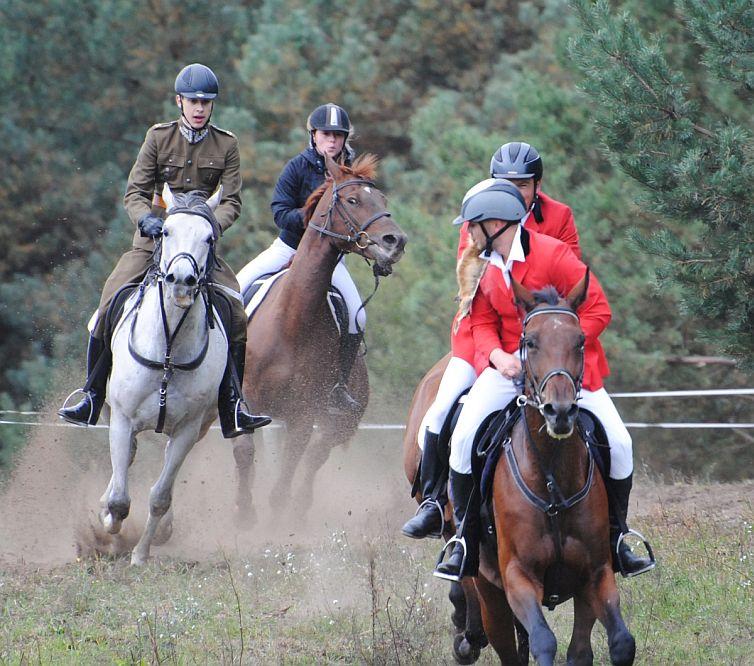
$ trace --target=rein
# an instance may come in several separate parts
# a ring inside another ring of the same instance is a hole
[[[196,260],[190,253],[181,252],[172,257],[165,271],[160,270],[157,264],[152,268],[139,287],[139,295],[133,309],[134,314],[128,337],[128,350],[134,360],[144,367],[163,371],[159,392],[159,412],[155,432],[162,434],[166,418],[167,388],[175,370],[192,371],[198,368],[205,359],[209,345],[209,329],[214,328],[212,296],[209,287],[209,275],[216,261],[213,238],[204,271],[200,271]],[[172,356],[172,347],[191,309],[187,308],[182,315],[174,331],[170,332],[164,300],[164,286],[165,275],[177,259],[187,259],[191,264],[197,283],[194,293],[194,298],[201,293],[206,310],[203,345],[198,354],[193,360],[183,363],[174,363]],[[158,289],[161,319],[165,341],[165,353],[162,362],[146,358],[137,351],[133,343],[133,337],[146,286],[152,281],[156,281]],[[181,208],[170,211],[197,214],[210,222],[215,233],[215,223],[210,210],[208,215],[201,211],[185,208]]]

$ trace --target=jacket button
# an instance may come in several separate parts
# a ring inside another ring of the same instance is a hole
[[[214,163],[215,162],[211,161],[210,160],[209,165],[213,165]]]
[[[186,182],[189,183],[191,182],[191,179],[190,178],[186,178]]]
[[[188,165],[191,165],[192,164],[192,160],[190,159],[188,159],[187,162]]]

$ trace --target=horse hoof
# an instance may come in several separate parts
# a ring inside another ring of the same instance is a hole
[[[120,532],[122,525],[122,521],[114,518],[110,512],[107,512],[104,517],[103,524],[104,529],[110,534],[117,534]]]
[[[466,638],[464,634],[457,634],[454,639],[453,649],[455,661],[460,664],[470,664],[474,663],[479,659],[481,648],[470,643]]]
[[[142,566],[146,564],[148,557],[133,551],[131,558],[131,566]]]

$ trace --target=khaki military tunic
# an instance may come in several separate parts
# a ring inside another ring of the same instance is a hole
[[[174,193],[202,190],[210,196],[221,183],[224,197],[214,212],[222,231],[228,229],[239,216],[241,205],[240,191],[242,187],[238,141],[232,133],[210,124],[208,134],[196,144],[190,144],[181,134],[179,121],[153,125],[148,131],[129,176],[124,201],[125,208],[134,226],[146,214],[150,212],[161,217],[165,217],[165,205],[160,195],[166,181]],[[98,322],[93,334],[101,338],[104,333],[104,316],[111,300],[121,287],[130,282],[140,282],[151,264],[154,241],[141,235],[137,227],[133,240],[133,249],[124,254],[105,283],[98,310]],[[246,340],[246,318],[242,303],[237,298],[230,298],[233,305],[231,340],[242,342]],[[228,265],[218,257],[219,268],[214,268],[213,281],[238,293],[239,287],[236,277]]]

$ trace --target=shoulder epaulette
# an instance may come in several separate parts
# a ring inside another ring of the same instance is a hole
[[[176,120],[175,120],[167,122],[154,124],[150,129],[161,129],[168,128],[174,126],[178,121]]]
[[[219,127],[215,125],[210,123],[210,126],[214,129],[222,133],[232,137],[236,138],[235,134],[232,132],[228,130]]]

